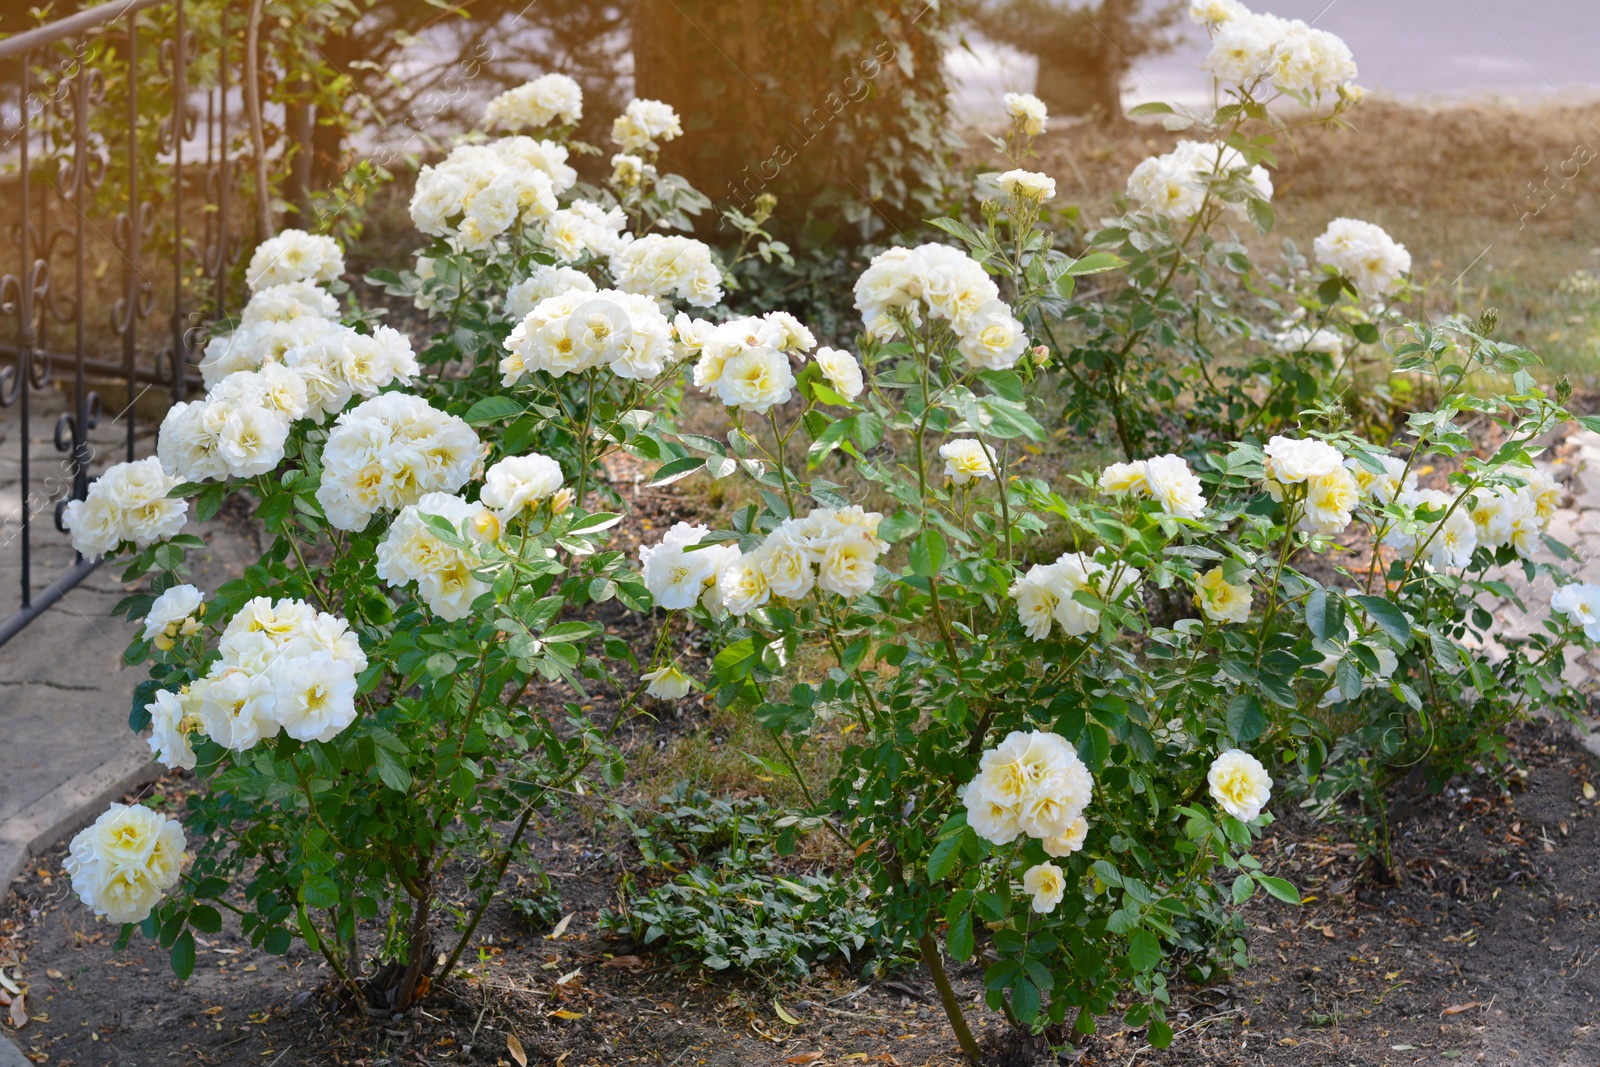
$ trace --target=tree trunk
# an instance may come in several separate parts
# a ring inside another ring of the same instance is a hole
[[[309,98],[312,88],[310,80],[300,75],[286,87],[290,98],[286,106],[285,137],[292,154],[289,170],[283,191],[283,200],[292,206],[298,218],[297,223],[302,229],[312,225],[311,195],[312,191],[312,165],[314,150],[313,136],[315,109]]]

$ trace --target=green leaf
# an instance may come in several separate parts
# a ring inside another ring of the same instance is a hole
[[[1364,608],[1373,621],[1393,640],[1402,648],[1406,647],[1410,640],[1410,621],[1401,609],[1390,601],[1382,597],[1370,595],[1359,595],[1352,598]]]
[[[1128,956],[1130,965],[1139,973],[1149,973],[1161,962],[1161,953],[1158,940],[1153,933],[1145,929],[1141,928],[1134,931],[1129,938]]]
[[[568,621],[557,624],[539,635],[545,642],[564,642],[579,641],[603,632],[603,625],[594,622]]]
[[[324,874],[312,874],[307,877],[302,887],[302,898],[308,906],[325,910],[335,908],[339,903],[339,895],[337,886],[331,878]]]
[[[975,946],[972,917],[970,911],[964,911],[950,923],[946,939],[946,946],[952,958],[962,962],[972,957]]]
[[[1336,597],[1330,598],[1324,588],[1312,588],[1306,599],[1304,609],[1306,623],[1313,636],[1321,640],[1343,640],[1345,636],[1343,603]]]
[[[182,980],[186,980],[192,975],[195,964],[196,952],[194,935],[186,929],[173,944],[170,954],[170,961],[173,972]]]
[[[1151,1022],[1147,1034],[1148,1042],[1157,1049],[1169,1047],[1174,1039],[1175,1034],[1170,1025],[1163,1020],[1158,1019]]]
[[[1256,886],[1254,878],[1247,872],[1236,877],[1231,888],[1231,895],[1234,905],[1240,905],[1245,904],[1254,893]]]
[[[1242,693],[1237,695],[1229,705],[1227,713],[1227,727],[1231,735],[1239,742],[1246,743],[1256,740],[1264,731],[1266,724],[1265,716],[1260,702],[1252,695]]]
[[[1011,1004],[1014,1012],[1024,1024],[1032,1024],[1039,1014],[1041,998],[1040,991],[1034,983],[1025,978],[1019,977],[1011,987]]]
[[[1093,863],[1092,868],[1097,878],[1108,886],[1121,887],[1123,882],[1120,872],[1108,860],[1100,859]]]
[[[947,556],[947,546],[943,535],[936,529],[930,527],[924,530],[911,544],[909,555],[909,563],[914,574],[921,577],[931,577],[938,574],[942,568]]]
[[[931,882],[941,882],[954,865],[958,857],[963,838],[963,833],[954,833],[939,842],[931,852],[928,862],[928,874]]]
[[[208,905],[196,905],[190,910],[189,923],[194,929],[204,933],[215,933],[221,930],[221,917],[219,912],[214,908]]]
[[[933,226],[956,237],[971,246],[977,246],[982,244],[982,240],[977,233],[964,223],[950,218],[939,218],[928,221]]]
[[[492,423],[521,415],[525,407],[509,397],[501,395],[492,395],[480,399],[470,407],[463,417],[464,421],[474,425]]]
[[[986,383],[997,395],[1014,402],[1023,402],[1025,398],[1024,385],[1020,376],[1015,371],[986,369],[979,372],[978,377]]]
[[[1109,252],[1094,252],[1070,263],[1066,269],[1067,273],[1074,276],[1080,276],[1100,273],[1116,269],[1127,265],[1127,261]]]
[[[658,487],[670,484],[690,475],[703,468],[706,463],[705,457],[684,457],[667,463],[658,468],[652,480],[647,484],[651,487]]]
[[[1280,878],[1265,875],[1257,874],[1254,879],[1272,896],[1284,902],[1296,905],[1301,905],[1300,895],[1294,885],[1288,881]]]
[[[748,675],[756,663],[756,649],[752,639],[745,638],[722,649],[715,657],[712,664],[713,670],[717,677],[725,681],[729,681]]]
[[[401,792],[407,791],[411,784],[411,773],[395,754],[387,748],[381,746],[376,749],[375,764],[380,780],[391,789]]]
[[[1176,113],[1174,108],[1169,104],[1157,101],[1153,101],[1138,105],[1126,112],[1130,117],[1133,116]]]
[[[1274,225],[1275,219],[1274,211],[1271,205],[1267,200],[1252,196],[1246,200],[1246,210],[1250,221],[1260,234],[1264,235],[1270,233]]]
[[[881,520],[877,536],[890,543],[898,542],[917,529],[920,523],[918,516],[907,510],[901,510]]]

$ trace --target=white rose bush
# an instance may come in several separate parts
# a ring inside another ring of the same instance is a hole
[[[618,514],[585,512],[559,460],[523,447],[516,453],[414,388],[424,384],[409,338],[354,313],[345,325],[323,281],[327,255],[301,255],[300,278],[276,255],[258,250],[251,264],[270,272],[223,343],[287,308],[320,325],[296,343],[251,353],[211,379],[205,396],[169,410],[154,457],[110,468],[63,517],[85,556],[127,556],[126,581],[149,578],[149,591],[130,596],[118,609],[145,621],[126,658],[150,663],[151,677],[135,694],[131,719],[163,766],[191,771],[199,785],[177,823],[143,807],[115,808],[73,842],[73,887],[96,912],[169,947],[174,971],[186,977],[194,966],[195,936],[220,929],[221,909],[234,911],[250,941],[280,955],[296,936],[321,953],[350,1001],[375,1011],[404,1010],[459,959],[532,817],[588,777],[616,781],[620,760],[577,702],[597,685],[614,693],[621,723],[650,680],[627,684],[602,658],[634,654],[585,615],[584,606],[616,597],[643,609],[650,597],[621,554],[602,550]],[[211,518],[230,494],[251,499],[271,547],[242,577],[207,592],[185,582],[185,553],[204,544],[184,523]],[[434,943],[441,878],[457,856],[487,857],[468,877],[474,904],[444,944]],[[531,708],[521,698],[534,679],[568,681],[576,700],[562,708]],[[630,358],[664,360],[654,348]]]
[[[1245,124],[1282,125],[1264,105],[1284,95],[1329,122],[1358,101],[1352,59],[1335,37],[1222,1],[1195,4],[1225,105],[1205,116],[1161,112],[1195,136],[1134,171],[1123,216],[1095,231],[1079,257],[1053,247],[1054,179],[1024,167],[1048,114],[1034,97],[1007,98],[1006,171],[984,179],[978,216],[930,220],[942,236],[872,254],[854,281],[855,336],[823,338],[785,309],[725,307],[736,286],[717,253],[686,233],[708,201],[655,162],[683,125],[667,103],[636,100],[614,124],[610,182],[585,186],[569,162],[582,93],[551,74],[492,101],[484,125],[418,176],[411,217],[429,241],[410,268],[368,278],[426,312],[437,331],[421,349],[343,296],[338,246],[293,230],[263,244],[250,262],[251,302],[205,349],[206,396],[171,409],[153,458],[109,469],[63,516],[83,554],[126,557],[125,581],[149,580],[118,609],[144,622],[127,660],[150,665],[130,717],[161,764],[195,776],[182,822],[118,805],[72,843],[73,888],[97,913],[164,944],[181,976],[227,908],[254,943],[281,954],[297,936],[321,954],[354,1004],[403,1011],[452,973],[536,814],[625,773],[610,735],[644,699],[672,703],[699,691],[768,729],[777,758],[751,757],[806,799],[783,820],[782,849],[828,834],[869,886],[881,946],[921,952],[964,1053],[980,1057],[944,961],[983,958],[987,1002],[1018,1026],[1090,1032],[1112,1010],[1165,1046],[1169,973],[1248,961],[1235,909],[1260,891],[1292,905],[1299,895],[1250,853],[1285,793],[1326,816],[1365,819],[1369,854],[1388,863],[1384,792],[1419,766],[1432,782],[1504,751],[1500,728],[1525,713],[1574,706],[1560,676],[1566,647],[1600,640],[1600,588],[1571,584],[1548,528],[1561,492],[1536,463],[1539,440],[1568,419],[1566,386],[1540,387],[1531,352],[1494,339],[1494,315],[1419,326],[1396,317],[1410,255],[1377,227],[1343,218],[1266,288],[1283,304],[1255,323],[1217,278],[1253,272],[1243,248],[1214,227],[1271,224],[1270,134],[1245,136]],[[729,513],[652,532],[635,556],[606,546],[625,509],[604,464],[618,450],[656,466],[653,485],[703,475],[740,485]],[[1368,345],[1438,400],[1388,439],[1368,440],[1340,404],[1344,355]],[[271,545],[243,577],[208,592],[186,583],[187,520],[207,521],[234,494],[251,499]],[[1025,459],[1048,435],[1029,399],[1057,373],[1076,421],[1109,417],[1123,460],[1048,482]],[[1495,631],[1512,568],[1557,588],[1544,629],[1519,639]],[[596,620],[608,601],[660,620],[653,647],[635,651]],[[440,883],[463,856],[473,903],[441,944]],[[758,217],[732,214],[740,256],[782,257]],[[574,700],[556,709],[523,701],[533,681],[566,685]],[[800,748],[837,746],[833,776],[810,781]],[[1464,434],[1466,418],[1492,420],[1502,432],[1491,451]],[[606,691],[615,715],[601,727],[584,706]],[[719,425],[686,430],[686,395]],[[708,672],[683,653],[692,644],[714,650]]]

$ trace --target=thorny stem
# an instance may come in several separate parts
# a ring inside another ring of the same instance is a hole
[[[481,900],[440,973],[440,978],[447,978],[453,971],[465,947],[469,943],[489,905],[495,896],[495,891],[503,879],[513,853],[536,809],[536,803],[530,798],[508,844],[497,862],[493,878],[487,883]]]
[[[975,1065],[982,1062],[982,1053],[966,1021],[957,996],[944,969],[938,945],[930,931],[925,931],[919,939],[918,944],[935,986],[939,993],[942,1005],[963,1052],[971,1063]]]

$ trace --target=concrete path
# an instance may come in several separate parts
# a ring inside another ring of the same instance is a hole
[[[119,582],[120,566],[105,564],[0,648],[0,893],[30,855],[91,820],[108,802],[157,771],[146,743],[127,728],[132,694],[144,672],[124,665],[120,657],[137,628],[109,612],[130,590]],[[68,481],[53,440],[56,419],[65,406],[61,393],[34,393],[30,421],[31,475],[34,497],[32,586],[36,593],[76,561],[66,535],[54,529],[54,501]],[[20,511],[20,418],[16,408],[0,411],[0,620],[20,606],[20,561],[16,534]],[[206,590],[238,575],[255,557],[255,545],[214,520],[203,530],[189,526],[208,540],[212,550],[191,555],[197,585]],[[126,426],[111,410],[91,434],[95,473],[124,457]],[[156,413],[142,413],[135,448],[140,456],[153,452]]]

